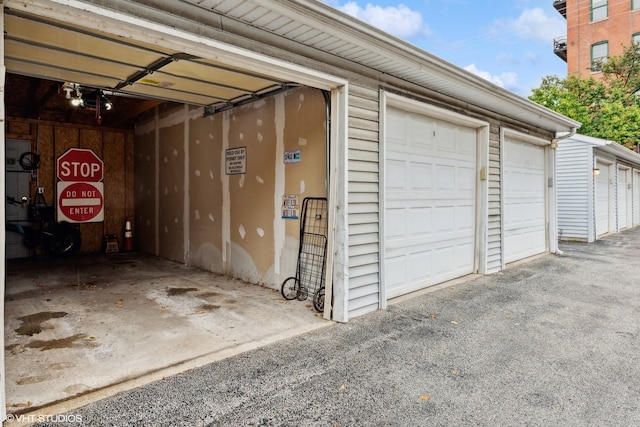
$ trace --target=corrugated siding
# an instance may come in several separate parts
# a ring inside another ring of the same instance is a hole
[[[590,168],[588,164],[590,148],[583,143],[567,140],[560,142],[556,153],[557,185],[557,209],[558,235],[560,239],[574,239],[587,240],[589,236],[589,210],[588,172]]]
[[[379,306],[379,270],[380,266],[379,241],[379,94],[377,90],[367,88],[351,83],[349,88],[348,161],[348,211],[349,247],[348,260],[349,282],[348,304],[349,318],[377,310]]]
[[[500,147],[500,138],[499,127],[492,124],[490,127],[489,144],[488,175],[488,208],[487,229],[488,233],[487,238],[487,273],[493,273],[501,270],[502,266],[502,246],[501,233],[502,229],[501,220],[501,183],[500,164],[501,160]]]

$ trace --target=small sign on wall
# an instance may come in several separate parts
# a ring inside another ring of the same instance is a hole
[[[226,175],[242,174],[246,174],[246,147],[240,147],[236,148],[228,149],[225,152],[225,163]]]
[[[299,149],[297,150],[293,150],[285,151],[284,154],[284,163],[296,163],[301,161],[301,150]]]
[[[282,212],[282,219],[299,219],[299,195],[283,195]]]

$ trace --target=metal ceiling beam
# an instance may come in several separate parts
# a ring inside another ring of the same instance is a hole
[[[203,117],[206,117],[222,111],[228,110],[238,106],[244,105],[258,100],[264,98],[272,96],[289,90],[301,86],[301,85],[293,83],[285,83],[277,87],[273,87],[257,92],[252,93],[248,96],[244,96],[230,100],[226,102],[221,102],[205,106],[204,109]]]
[[[197,59],[197,57],[183,53],[179,53],[174,55],[162,58],[156,61],[148,66],[143,70],[137,72],[128,77],[126,81],[122,82],[112,89],[117,90],[121,89],[124,87],[129,86],[158,70],[171,63],[175,61],[182,60]]]

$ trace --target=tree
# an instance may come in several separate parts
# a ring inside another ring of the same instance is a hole
[[[582,123],[579,133],[614,141],[631,148],[640,142],[640,46],[635,44],[624,50],[623,55],[610,57],[604,62],[595,65],[594,70],[601,71],[601,79],[590,78],[582,78],[577,75],[571,75],[564,79],[556,76],[548,76],[543,79],[539,88],[534,89],[529,99],[550,109]]]

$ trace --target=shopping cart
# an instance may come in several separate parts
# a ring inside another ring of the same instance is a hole
[[[327,244],[328,221],[327,198],[308,197],[303,200],[301,213],[300,242],[295,276],[289,277],[282,282],[281,292],[284,298],[288,300],[297,299],[303,301],[312,295],[314,309],[320,312],[324,311],[325,275]]]

